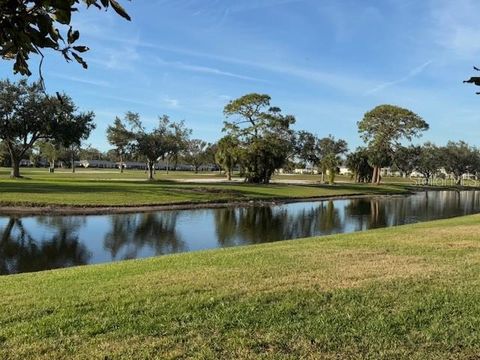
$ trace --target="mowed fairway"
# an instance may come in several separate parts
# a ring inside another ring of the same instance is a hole
[[[289,241],[271,244],[194,253],[32,274],[0,277],[0,359],[227,359],[300,359],[476,359],[480,351],[480,215],[353,234]]]
[[[182,182],[186,180],[223,179],[216,173],[198,174],[191,172],[172,172],[168,174],[158,172],[156,181],[151,182],[145,181],[143,171],[128,171],[122,174],[114,170],[106,171],[99,170],[79,171],[73,175],[70,171],[58,170],[53,174],[49,174],[45,169],[23,170],[24,179],[12,180],[8,177],[8,169],[3,169],[0,173],[0,205],[32,206],[36,205],[77,206],[124,206],[157,205],[180,203],[222,202],[231,201],[245,201],[255,199],[274,199],[305,198],[361,194],[406,193],[406,185],[390,184],[379,186],[372,186],[368,184],[354,184],[344,183],[332,186],[313,184],[290,184],[251,185],[240,182],[231,183],[223,182],[206,182],[190,183]]]

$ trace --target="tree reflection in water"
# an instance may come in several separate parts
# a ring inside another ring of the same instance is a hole
[[[133,258],[139,258],[199,249],[244,245],[356,231],[450,217],[480,212],[480,197],[478,191],[443,191],[439,192],[423,192],[413,195],[331,200],[288,204],[277,206],[213,209],[200,209],[103,216],[37,217],[29,218],[13,217],[0,219],[0,274],[16,273]]]
[[[11,217],[3,229],[0,229],[0,274],[9,274],[25,272],[30,272],[81,265],[87,264],[91,256],[86,248],[79,240],[77,232],[81,224],[75,224],[71,218],[58,217],[46,218],[41,217],[36,220],[39,222],[46,221],[50,227],[54,228],[54,233],[46,238],[35,238],[24,226],[21,218]]]
[[[186,244],[176,232],[176,225],[179,212],[170,211],[168,212],[156,212],[137,214],[114,215],[110,217],[111,229],[105,236],[104,241],[104,248],[110,252],[112,259],[117,259],[121,253],[121,259],[130,259],[138,257],[138,253],[145,247],[153,249],[156,255],[180,252],[189,250]]]
[[[337,210],[333,201],[325,201],[314,205],[310,208],[292,212],[283,207],[277,208],[267,207],[252,207],[236,209],[230,208],[214,210],[214,217],[216,229],[216,234],[218,242],[221,247],[231,246],[245,244],[254,244],[309,236],[319,234],[340,232],[342,228],[342,220]]]
[[[385,227],[388,221],[384,204],[380,199],[372,198],[370,199],[351,199],[345,209],[345,217],[348,218],[353,231],[357,231],[375,228]]]

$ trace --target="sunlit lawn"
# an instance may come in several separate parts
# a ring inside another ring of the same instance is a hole
[[[161,172],[157,172],[157,181],[147,182],[143,171],[126,171],[123,175],[114,170],[80,170],[73,174],[67,170],[58,170],[52,175],[45,169],[23,169],[24,178],[19,180],[8,179],[9,169],[1,169],[0,174],[0,205],[65,205],[88,206],[109,206],[167,204],[175,203],[229,201],[245,201],[255,199],[305,198],[359,194],[372,194],[401,193],[407,191],[405,186],[393,184],[374,186],[367,184],[340,183],[333,186],[314,184],[286,184],[252,185],[240,182],[230,183],[225,182],[217,183],[186,183],[179,180],[194,179],[223,178],[217,173],[172,172],[168,174]]]
[[[480,352],[480,221],[479,215],[467,217],[359,233],[193,253],[31,274],[0,277],[0,359],[6,359],[228,359],[477,359]]]

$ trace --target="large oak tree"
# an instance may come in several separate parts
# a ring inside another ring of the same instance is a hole
[[[358,122],[359,133],[368,146],[372,163],[374,170],[372,181],[374,183],[379,184],[381,179],[380,174],[381,167],[384,166],[393,155],[396,148],[400,146],[402,140],[406,140],[410,141],[415,137],[419,137],[423,131],[428,130],[429,126],[420,116],[409,110],[397,106],[389,105],[380,105],[365,114],[363,119]]]
[[[131,123],[130,119],[139,115],[129,112],[127,112],[125,116],[125,120],[123,121],[118,117],[115,118],[113,125],[108,126],[107,131],[107,139],[110,144],[114,146],[114,150],[118,159],[120,163],[120,172],[123,173],[124,168],[124,164],[125,158],[131,148],[131,143],[134,138],[133,132],[128,128],[128,124]]]
[[[38,83],[28,84],[26,80],[22,80],[16,83],[4,79],[0,84],[0,138],[7,149],[11,159],[12,169],[12,177],[20,178],[20,162],[26,153],[40,140],[49,141],[69,147],[75,144],[79,144],[81,140],[87,138],[90,133],[95,126],[93,122],[94,112],[79,112],[72,99],[65,95],[52,97],[45,94]]]
[[[181,151],[186,143],[192,130],[186,128],[183,122],[174,122],[166,115],[161,116],[157,125],[153,130],[149,131],[143,125],[138,114],[130,113],[129,121],[132,125],[133,136],[134,140],[132,145],[134,153],[138,156],[146,161],[148,172],[148,180],[154,180],[155,165],[159,160],[163,160],[168,157],[175,156]]]
[[[281,109],[270,105],[270,96],[263,94],[251,93],[234,100],[225,106],[224,113],[229,120],[224,122],[224,131],[239,142],[239,159],[246,181],[253,183],[269,183],[274,171],[284,165],[293,148],[293,131],[289,127],[295,123],[295,118],[291,115],[281,115]]]
[[[195,173],[199,173],[198,172],[199,167],[207,162],[207,155],[206,150],[207,152],[208,143],[200,139],[192,139],[187,142],[186,149],[184,150],[183,159],[186,163],[191,165],[193,168]]]

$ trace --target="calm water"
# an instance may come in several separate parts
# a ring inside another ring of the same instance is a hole
[[[319,235],[351,232],[464,215],[480,212],[480,192],[466,192],[443,191],[439,192],[424,192],[409,196],[379,197],[295,203],[274,206],[166,211],[140,214],[127,214],[96,216],[63,216],[0,217],[0,274],[28,272],[79,265],[99,263],[205,249],[262,243]]]

